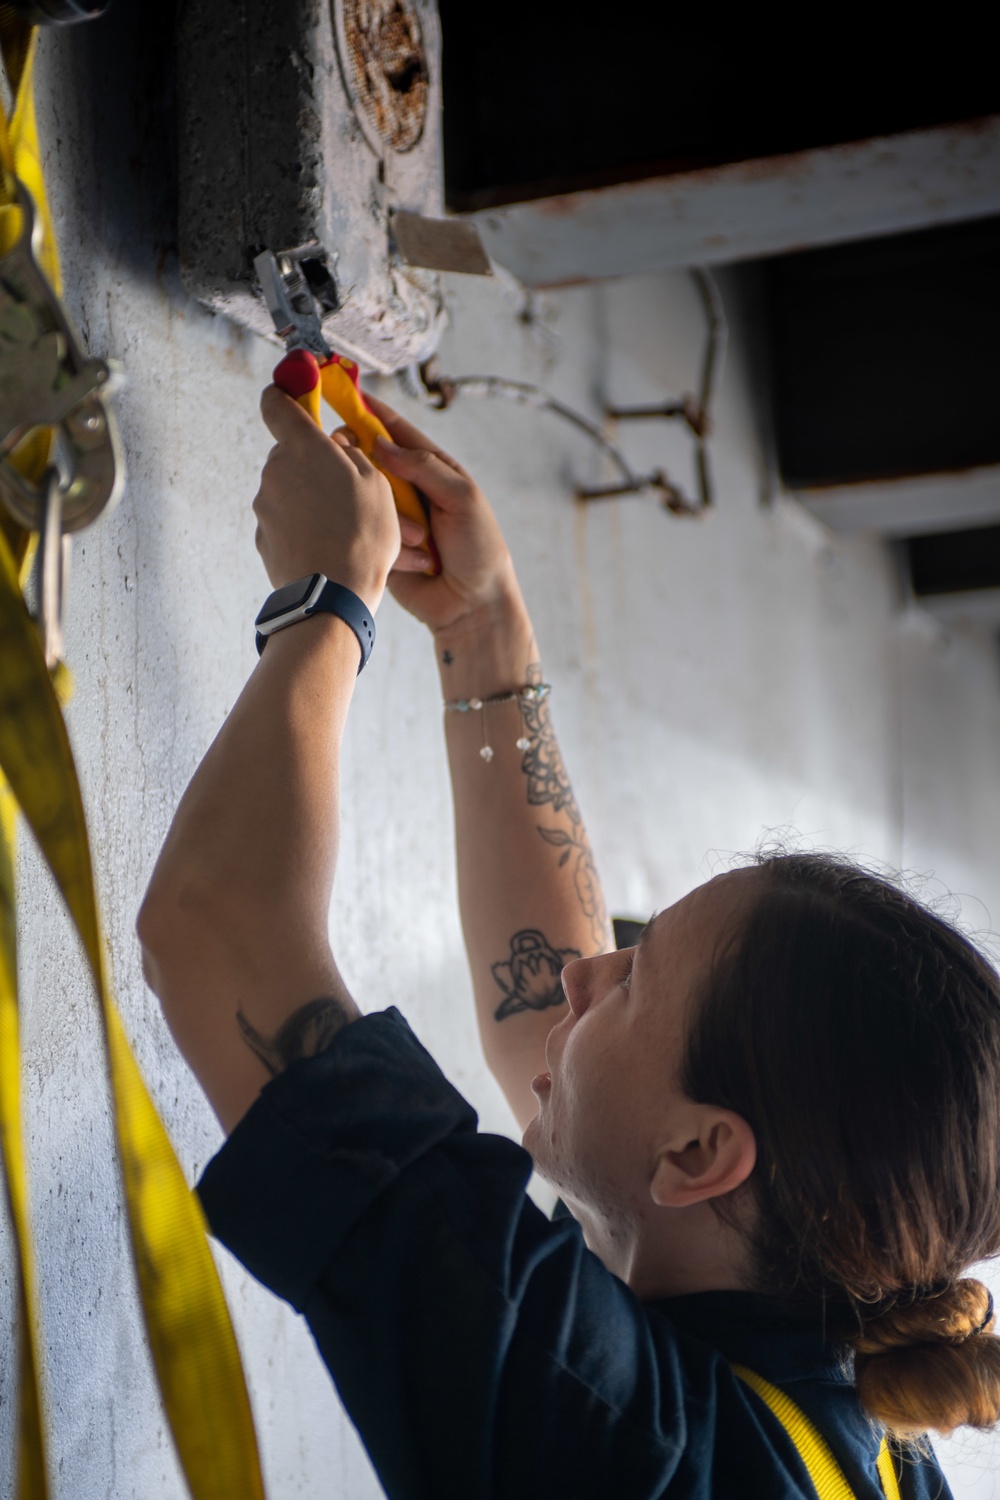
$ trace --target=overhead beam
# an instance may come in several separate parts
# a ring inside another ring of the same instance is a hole
[[[675,267],[736,262],[798,249],[1000,213],[1000,114],[977,120],[586,191],[485,210],[473,215],[490,256],[529,286],[554,286]]]
[[[953,473],[939,473],[792,491],[796,498],[834,530],[849,533],[871,530],[885,536],[902,537],[951,531],[1000,522],[1000,466],[986,466]]]

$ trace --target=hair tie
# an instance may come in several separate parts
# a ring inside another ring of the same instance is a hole
[[[975,1336],[983,1333],[993,1319],[994,1315],[994,1300],[992,1292],[987,1289],[988,1294],[987,1307],[986,1313],[979,1325],[970,1331],[970,1336]]]

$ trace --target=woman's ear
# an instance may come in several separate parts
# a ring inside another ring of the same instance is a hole
[[[684,1208],[731,1192],[748,1179],[756,1163],[756,1143],[752,1128],[735,1112],[698,1104],[687,1117],[685,1133],[660,1147],[650,1188],[651,1197],[659,1207]]]

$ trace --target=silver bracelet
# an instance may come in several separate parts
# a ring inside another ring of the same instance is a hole
[[[479,752],[482,759],[488,763],[494,757],[494,750],[487,740],[487,707],[511,701],[518,703],[522,731],[516,742],[516,748],[523,752],[532,748],[533,742],[526,733],[524,717],[524,704],[544,701],[551,691],[551,684],[524,684],[517,689],[492,695],[484,699],[473,697],[444,701],[444,711],[461,713],[478,712],[482,713],[483,744]]]

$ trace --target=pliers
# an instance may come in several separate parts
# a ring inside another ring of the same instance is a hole
[[[273,382],[300,403],[319,425],[321,421],[321,394],[357,439],[363,452],[385,475],[391,487],[398,514],[423,526],[428,534],[418,549],[430,558],[429,575],[441,573],[440,559],[430,535],[427,507],[419,492],[408,482],[382,469],[373,453],[376,436],[391,438],[383,423],[368,406],[359,383],[358,364],[334,352],[324,337],[316,302],[298,261],[292,255],[278,257],[266,249],[254,259],[255,270],[277,333],[285,340],[287,352],[273,371]]]

